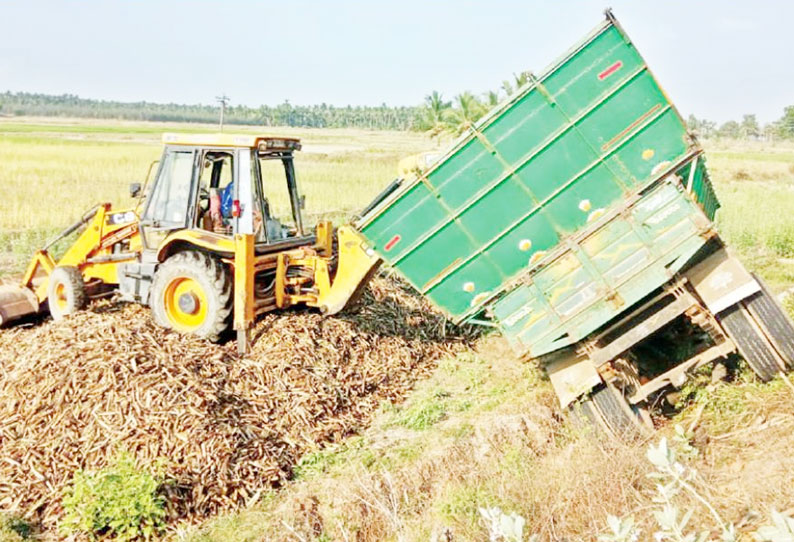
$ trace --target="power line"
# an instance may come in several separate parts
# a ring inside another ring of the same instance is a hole
[[[216,96],[216,101],[218,101],[221,107],[220,120],[220,131],[223,132],[224,122],[225,110],[230,100],[228,96],[224,94],[220,96]]]

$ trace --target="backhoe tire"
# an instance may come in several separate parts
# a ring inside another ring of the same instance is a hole
[[[605,436],[622,441],[630,441],[646,435],[651,428],[647,425],[642,416],[626,399],[622,392],[610,384],[602,384],[592,390],[588,396],[578,405],[574,406],[574,411],[580,408],[585,420]]]
[[[50,275],[47,291],[47,298],[49,310],[53,319],[57,321],[84,308],[87,302],[87,296],[83,279],[81,272],[76,267],[68,266],[56,267]]]
[[[233,298],[233,285],[229,270],[223,263],[206,253],[195,251],[183,251],[172,256],[159,266],[153,279],[149,302],[155,322],[160,326],[183,333],[192,334],[214,342],[218,341],[231,322]]]

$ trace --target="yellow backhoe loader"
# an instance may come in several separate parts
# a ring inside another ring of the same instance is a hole
[[[303,198],[299,195],[292,155],[302,147],[296,138],[242,135],[163,135],[164,150],[152,182],[142,188],[138,182],[130,186],[131,195],[139,200],[133,208],[116,209],[107,202],[94,207],[35,254],[20,284],[0,285],[0,324],[48,311],[56,321],[82,308],[90,297],[116,291],[122,299],[148,305],[157,324],[217,342],[229,327],[237,330],[238,348],[244,353],[249,345],[248,331],[256,316],[269,311],[302,304],[333,315],[353,301],[379,265],[379,258],[368,249],[357,232],[345,225],[334,230],[330,222],[321,221],[309,232],[302,221]],[[57,261],[48,251],[55,243],[74,234],[78,237]]]

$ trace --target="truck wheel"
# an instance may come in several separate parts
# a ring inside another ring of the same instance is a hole
[[[71,266],[62,266],[54,269],[50,276],[47,291],[47,297],[50,314],[55,321],[60,321],[66,316],[78,311],[85,307],[87,300],[83,278],[78,268]]]
[[[719,313],[718,318],[721,324],[738,348],[739,352],[751,368],[762,381],[768,381],[775,377],[783,368],[782,362],[758,325],[754,322],[751,314],[744,305],[743,301]]]
[[[219,261],[207,254],[195,251],[186,251],[175,254],[158,267],[151,285],[150,304],[155,322],[163,327],[184,333],[189,333],[216,342],[229,326],[233,300],[232,291],[232,281],[226,267]]]
[[[650,428],[641,412],[635,409],[626,399],[621,391],[609,384],[602,384],[591,391],[589,396],[581,403],[581,409],[587,420],[608,436],[621,440],[631,440],[643,436]]]
[[[756,321],[760,323],[765,333],[789,369],[794,368],[794,327],[789,317],[762,284],[762,290],[746,300],[745,305]]]

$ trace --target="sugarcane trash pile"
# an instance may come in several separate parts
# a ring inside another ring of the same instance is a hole
[[[473,337],[473,330],[450,327],[426,302],[392,279],[380,277],[373,280],[356,310],[329,319],[307,309],[268,315],[256,324],[252,354],[238,358],[233,341],[218,345],[160,329],[154,325],[145,307],[103,301],[63,321],[0,330],[0,510],[26,516],[46,529],[54,528],[62,512],[59,500],[75,470],[103,468],[120,451],[130,452],[143,464],[165,461],[167,509],[170,520],[193,521],[255,501],[261,492],[284,483],[300,456],[361,429],[382,401],[398,401],[417,379],[427,375],[440,357],[466,347]]]

